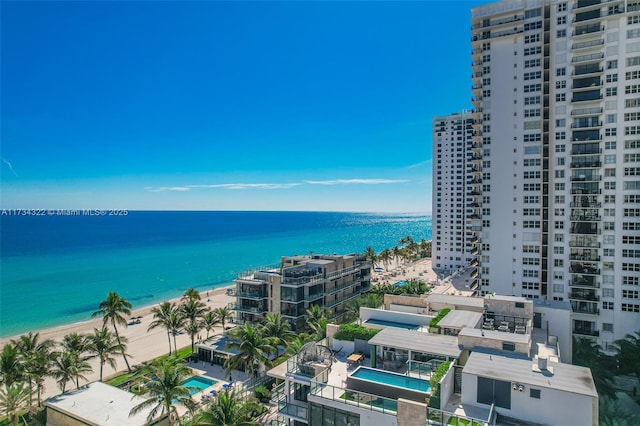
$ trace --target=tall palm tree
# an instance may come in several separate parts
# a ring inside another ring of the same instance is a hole
[[[8,388],[14,383],[20,381],[22,378],[22,361],[20,353],[15,344],[10,342],[5,345],[0,353],[0,381]]]
[[[153,308],[152,308],[151,312],[153,315],[154,320],[149,324],[147,332],[159,327],[164,327],[167,331],[167,335],[169,343],[169,355],[171,355],[171,337],[172,329],[171,314],[177,313],[177,307],[174,303],[168,302],[164,302],[159,305]]]
[[[208,310],[202,317],[202,326],[207,332],[206,339],[208,339],[210,332],[216,325],[220,323],[219,319],[215,313],[214,311]]]
[[[325,337],[326,333],[326,326],[328,322],[326,311],[318,305],[313,305],[308,309],[306,311],[306,326],[315,336],[319,340]]]
[[[304,333],[299,334],[293,336],[295,337],[290,341],[288,343],[285,350],[286,354],[292,356],[298,354],[301,348],[307,343],[313,340],[310,335]]]
[[[76,333],[70,333],[63,337],[62,345],[63,351],[68,352],[74,356],[74,368],[76,371],[76,385],[79,389],[79,377],[82,373],[92,371],[87,361],[92,357],[86,353],[89,351],[89,341],[87,336]]]
[[[226,324],[227,322],[231,322],[233,319],[232,312],[228,307],[224,306],[225,307],[219,307],[214,309],[213,311],[216,315],[220,324],[222,325],[223,333],[226,333]]]
[[[122,315],[130,316],[131,312],[132,304],[123,297],[119,296],[117,292],[109,292],[106,299],[100,303],[99,310],[93,313],[91,317],[103,316],[103,326],[110,322],[114,329],[118,343],[122,344],[116,324],[120,324],[127,328],[127,321],[125,316]],[[121,353],[129,372],[132,372],[123,347]]]
[[[182,300],[201,300],[201,298],[199,292],[193,288],[188,288],[184,293],[182,297]]]
[[[218,394],[218,395],[206,408],[195,416],[192,425],[195,426],[218,425],[223,426],[253,426],[258,424],[254,419],[262,412],[262,408],[260,404],[254,401],[245,401],[237,394],[235,390],[226,390]]]
[[[262,327],[262,332],[265,337],[270,337],[275,339],[276,344],[286,347],[288,343],[295,335],[291,329],[290,323],[279,313],[268,313],[263,319],[261,323]]]
[[[375,268],[376,263],[378,260],[378,256],[374,248],[370,246],[368,246],[365,250],[365,257],[371,262],[371,266]]]
[[[614,347],[617,353],[616,357],[620,368],[621,373],[628,373],[636,376],[636,378],[640,379],[640,331],[637,331],[633,334],[628,334],[622,339],[617,340]]]
[[[24,371],[23,373],[27,381],[29,389],[29,406],[32,405],[33,384],[36,384],[38,407],[40,404],[40,396],[44,383],[44,379],[49,373],[51,362],[51,353],[55,344],[53,340],[47,339],[40,341],[39,334],[30,332],[28,334],[20,336],[18,340],[12,340],[16,348],[20,353],[22,359]]]
[[[385,248],[380,252],[378,256],[379,260],[381,260],[385,266],[385,268],[388,268],[388,265],[393,256],[391,250],[387,248]]]
[[[230,331],[228,336],[232,337],[227,345],[227,349],[238,350],[238,354],[227,359],[227,371],[244,367],[250,371],[252,383],[255,376],[255,364],[262,364],[269,365],[271,356],[277,355],[277,350],[275,346],[275,339],[264,337],[260,328],[248,323]]]
[[[614,371],[606,367],[607,361],[602,353],[601,348],[595,341],[585,338],[574,338],[573,347],[573,364],[589,368],[591,371],[596,389],[601,396],[606,396],[615,400],[617,397],[613,383]]]
[[[195,350],[195,337],[201,329],[200,318],[206,311],[206,305],[198,299],[189,298],[179,307],[186,320],[186,329],[191,339],[191,348],[192,354]]]
[[[27,407],[30,399],[31,392],[29,388],[25,387],[23,383],[15,383],[12,385],[0,390],[0,408],[9,419],[12,425],[17,426],[19,423],[19,418],[18,413]]]
[[[187,366],[185,362],[173,356],[156,359],[154,362],[144,367],[140,380],[145,383],[144,390],[144,394],[148,396],[148,399],[132,408],[129,415],[132,416],[149,407],[153,407],[146,420],[150,423],[158,416],[169,415],[169,421],[172,425],[178,417],[174,401],[180,402],[190,399],[190,389],[182,385],[183,381],[192,374],[191,369]]]
[[[114,334],[105,327],[99,329],[94,327],[94,333],[88,336],[89,343],[88,345],[88,349],[93,355],[99,359],[100,363],[100,369],[99,380],[103,381],[103,368],[105,364],[108,364],[115,370],[117,366],[114,356],[121,353],[124,345],[128,342],[124,335],[119,343]]]
[[[421,238],[420,245],[421,257],[430,258],[432,255],[432,241],[430,240],[428,241],[423,238],[422,240]]]
[[[170,314],[168,320],[168,324],[170,332],[173,336],[175,354],[177,354],[178,349],[177,348],[176,336],[185,326],[186,322],[185,318],[182,313],[178,309]]]
[[[62,352],[56,354],[53,361],[52,374],[63,394],[65,392],[67,383],[70,381],[72,382],[77,373],[75,355],[70,352]]]

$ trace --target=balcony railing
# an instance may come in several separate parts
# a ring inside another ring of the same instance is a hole
[[[233,297],[244,298],[246,299],[259,300],[266,298],[267,298],[267,296],[257,292],[248,292],[236,291],[236,289],[232,289],[229,291],[229,295]]]
[[[330,309],[335,307],[339,305],[360,295],[360,292],[356,292],[349,295],[338,298],[332,301],[326,302],[325,300],[325,307],[326,309]]]
[[[578,300],[591,301],[596,302],[600,300],[600,297],[596,295],[592,294],[574,293],[569,293],[569,298],[573,300]]]
[[[265,308],[260,307],[248,306],[236,303],[232,303],[228,305],[229,309],[236,311],[243,312],[258,314],[262,314],[266,312]]]
[[[358,281],[349,281],[351,282],[344,283],[331,288],[326,288],[325,293],[325,295],[331,295],[352,287],[356,286],[360,282]]]
[[[310,395],[321,398],[330,400],[342,404],[369,410],[379,412],[393,416],[397,416],[398,406],[397,400],[386,398],[376,395],[363,392],[350,390],[326,384],[313,379],[310,388]]]
[[[287,417],[291,417],[299,421],[301,420],[307,423],[308,419],[308,408],[290,403],[286,403],[279,407],[278,413]]]
[[[573,332],[575,334],[589,336],[599,336],[599,331],[597,330],[578,329],[574,329]]]

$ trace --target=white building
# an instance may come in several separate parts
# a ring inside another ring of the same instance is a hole
[[[472,260],[471,251],[474,247],[471,240],[471,235],[467,238],[465,226],[468,218],[477,213],[471,207],[475,206],[467,197],[467,185],[473,177],[472,170],[473,165],[470,156],[476,155],[471,152],[473,141],[473,115],[468,112],[433,118],[433,157],[434,163],[433,172],[432,233],[433,267],[437,272],[450,273],[468,265]]]
[[[469,218],[467,225],[470,232],[478,229],[479,291],[571,302],[573,310],[572,330],[575,337],[595,338],[607,350],[611,342],[637,330],[640,317],[640,1],[590,0],[566,1],[536,0],[510,0],[472,8],[472,57],[473,63],[474,145],[470,152],[477,171],[467,189],[467,201],[480,206],[478,218]]]

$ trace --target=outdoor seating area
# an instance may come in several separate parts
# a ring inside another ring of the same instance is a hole
[[[349,368],[361,365],[363,364],[365,357],[364,353],[360,352],[356,352],[351,354],[347,357],[348,366]]]
[[[525,334],[527,333],[528,321],[526,318],[511,317],[499,315],[493,315],[491,316],[485,315],[482,324],[482,330],[495,330],[501,332],[508,333]]]

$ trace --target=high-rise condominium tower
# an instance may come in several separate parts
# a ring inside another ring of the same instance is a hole
[[[472,263],[472,252],[475,235],[466,231],[467,220],[479,215],[472,207],[479,207],[478,203],[467,202],[467,185],[473,178],[473,114],[469,112],[438,117],[433,119],[433,206],[433,221],[432,226],[433,234],[433,267],[437,272],[450,273]]]
[[[472,40],[474,125],[473,176],[469,178],[466,202],[478,207],[479,216],[468,219],[468,229],[482,229],[477,245],[480,270],[479,291],[570,301],[573,308],[573,336],[596,338],[606,350],[610,343],[640,328],[640,1],[604,0],[554,1],[546,0],[509,0],[472,9]]]

